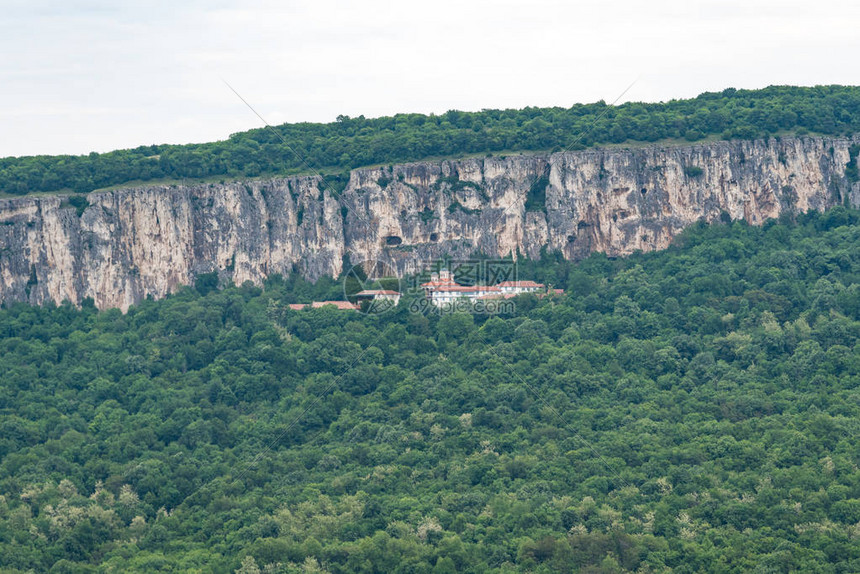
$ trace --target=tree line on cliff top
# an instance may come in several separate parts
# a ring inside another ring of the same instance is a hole
[[[288,303],[332,296],[339,287],[330,279],[313,286],[297,277],[221,289],[203,284],[122,312],[67,305],[38,307],[16,304],[0,310],[0,567],[3,572],[359,572],[372,573],[525,572],[860,572],[860,213],[838,207],[825,214],[801,214],[795,224],[693,226],[669,250],[614,260],[596,254],[578,265],[551,257],[524,263],[520,274],[568,289],[563,297],[522,296],[505,316],[410,313],[408,300],[378,317],[326,308],[293,312]]]
[[[406,114],[377,118],[339,116],[336,122],[283,124],[271,130],[264,128],[233,134],[226,141],[184,145],[149,145],[131,149],[77,156],[35,156],[0,159],[0,192],[7,194],[69,190],[83,193],[109,186],[166,179],[237,178],[306,172],[310,169],[341,173],[355,167],[479,153],[575,150],[602,144],[617,144],[678,139],[694,142],[709,137],[748,139],[784,133],[842,135],[860,132],[860,87],[832,86],[803,87],[774,86],[758,90],[734,90],[702,94],[696,98],[658,103],[627,103],[613,107],[601,102],[563,107],[490,110],[475,112],[450,111],[440,115]]]

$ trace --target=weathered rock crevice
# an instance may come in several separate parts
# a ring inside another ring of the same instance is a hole
[[[546,155],[529,155],[415,163],[352,171],[346,188],[337,195],[318,177],[295,177],[230,183],[140,187],[88,194],[88,204],[72,205],[64,196],[24,197],[0,201],[0,300],[39,303],[93,299],[100,308],[126,308],[148,296],[161,297],[203,273],[215,272],[234,283],[260,282],[269,274],[298,272],[311,279],[340,274],[346,254],[350,261],[381,260],[400,273],[415,272],[439,256],[467,257],[476,251],[492,256],[519,254],[538,258],[543,247],[575,260],[598,250],[613,256],[664,248],[685,227],[700,220],[741,219],[756,225],[783,213],[825,209],[844,202],[860,206],[860,185],[844,175],[852,139],[806,137],[674,147],[598,150]]]

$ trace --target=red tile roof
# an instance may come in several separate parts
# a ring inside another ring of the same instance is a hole
[[[434,290],[440,292],[461,292],[465,293],[483,291],[499,291],[500,289],[496,286],[481,286],[479,285],[473,286],[453,285],[451,286],[440,287]]]
[[[332,305],[341,310],[355,310],[359,308],[358,306],[348,301],[325,301],[321,302],[313,302],[312,305],[313,308],[318,308],[330,305]]]
[[[358,296],[364,296],[387,295],[392,295],[399,296],[400,294],[399,292],[391,290],[362,290],[355,295]]]
[[[455,281],[448,279],[450,280],[442,280],[432,281],[421,284],[421,288],[435,288],[443,286],[454,286],[459,285]]]
[[[523,280],[521,281],[506,281],[498,284],[498,287],[508,287],[531,288],[541,288],[546,286],[540,283],[535,282],[530,280]]]
[[[319,308],[330,305],[335,307],[340,310],[356,310],[360,307],[348,301],[323,301],[321,302],[313,302],[309,304],[290,304],[288,308],[295,310],[302,310],[310,308]]]
[[[488,291],[493,292],[500,291],[501,288],[509,288],[540,289],[545,287],[545,285],[531,280],[513,281],[505,281],[497,285],[485,286],[478,285],[474,286],[467,286],[461,285],[450,279],[433,281],[422,284],[421,287],[427,290],[445,293],[472,293],[480,291]]]
[[[511,293],[489,293],[484,295],[478,296],[477,299],[485,300],[490,299],[509,299],[517,296],[517,294]]]

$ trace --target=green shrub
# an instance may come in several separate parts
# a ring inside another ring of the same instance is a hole
[[[691,178],[695,178],[700,177],[704,173],[703,169],[697,166],[692,165],[684,166],[684,172],[687,177]]]

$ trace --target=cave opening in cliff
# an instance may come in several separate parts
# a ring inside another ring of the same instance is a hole
[[[394,235],[390,235],[388,236],[387,236],[385,241],[387,246],[396,246],[402,244],[402,238],[398,236]]]
[[[438,241],[438,233],[434,232],[430,234],[430,241],[434,242]]]
[[[644,187],[641,189],[641,193],[643,196],[646,195],[648,190]]]

